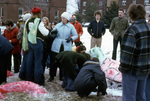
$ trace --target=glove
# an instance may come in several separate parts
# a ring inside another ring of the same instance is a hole
[[[71,40],[72,42],[72,38],[70,37],[66,39],[65,39],[68,44]]]
[[[58,30],[57,32],[57,29],[53,30],[52,29],[51,34],[57,34]]]

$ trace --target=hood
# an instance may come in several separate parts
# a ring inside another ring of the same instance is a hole
[[[16,26],[15,23],[12,28],[9,30],[10,29],[6,29],[9,31],[13,30]]]
[[[90,61],[86,61],[83,65],[84,66],[90,64],[96,64],[100,65],[100,63],[98,62],[94,62],[96,61],[88,60]]]

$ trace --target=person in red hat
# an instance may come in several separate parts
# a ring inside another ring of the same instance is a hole
[[[45,82],[44,84],[45,79],[44,81],[43,63],[43,39],[45,35],[46,37],[49,33],[49,30],[44,27],[44,24],[42,20],[41,22],[41,9],[37,7],[34,7],[31,11],[32,15],[31,13],[31,19],[30,19],[26,21],[24,29],[27,31],[28,36],[27,40],[28,38],[28,45],[29,49],[28,52],[29,50],[28,57],[28,62],[26,72],[26,80],[28,81],[32,81],[40,85],[44,86]]]
[[[76,20],[76,16],[74,15],[72,15],[71,19],[71,23],[75,28],[77,32],[78,36],[78,38],[72,42],[75,42],[76,47],[80,45],[81,41],[80,43],[80,37],[83,33],[83,30],[81,24]]]

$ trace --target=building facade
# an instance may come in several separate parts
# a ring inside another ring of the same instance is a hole
[[[130,5],[130,4],[134,3],[135,4],[140,4],[144,5],[145,8],[147,13],[146,15],[146,19],[148,19],[148,15],[150,14],[150,7],[149,3],[150,5],[150,0],[119,0],[120,4],[119,3],[120,8],[124,9],[125,15],[126,17],[127,15],[127,11]]]
[[[15,22],[17,22],[19,18],[20,18],[24,11],[28,11],[30,12],[33,7],[37,7],[41,8],[42,12],[42,17],[45,16],[49,18],[50,22],[52,22],[56,20],[60,20],[61,12],[62,14],[65,10],[66,12],[66,1],[68,0],[0,0],[0,16],[2,20],[11,19]]]
[[[97,11],[98,9],[101,13],[103,17],[104,14],[107,6],[107,0],[95,0],[97,5]],[[89,0],[80,0],[80,5],[79,9],[80,7],[79,12],[82,16],[82,21],[85,22],[85,13],[83,12],[87,11],[84,9],[86,9],[86,5],[88,1]],[[94,16],[94,11],[93,14]]]

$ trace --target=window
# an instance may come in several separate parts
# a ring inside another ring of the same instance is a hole
[[[59,10],[55,10],[55,17],[59,17]]]
[[[126,9],[124,9],[124,13],[126,13]]]
[[[111,1],[110,4],[113,4],[113,1]]]
[[[133,3],[136,4],[137,0],[133,0]]]
[[[99,1],[99,6],[102,6],[102,1]]]
[[[126,0],[122,0],[122,6],[126,6]]]
[[[87,10],[83,9],[82,14],[83,15],[85,15],[85,11]]]
[[[83,5],[84,6],[86,6],[86,2],[84,0]]]
[[[23,8],[19,8],[19,19],[23,13]]]
[[[101,13],[102,15],[102,10],[99,10]]]
[[[4,16],[4,7],[1,7],[1,17],[3,20]]]
[[[149,4],[149,0],[145,0],[145,5]]]

